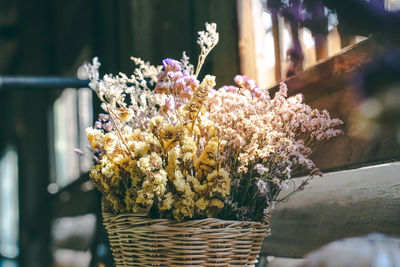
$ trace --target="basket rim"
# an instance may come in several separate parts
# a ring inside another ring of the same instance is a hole
[[[242,224],[249,224],[270,227],[270,219],[266,220],[266,222],[261,221],[261,222],[254,221],[238,220],[225,220],[213,217],[211,218],[198,219],[179,221],[173,219],[163,218],[152,218],[148,216],[144,213],[129,213],[127,212],[119,214],[114,214],[110,212],[102,211],[103,220],[110,221],[121,219],[125,217],[135,217],[147,220],[153,222],[165,222],[172,223],[180,225],[188,224],[198,222],[196,223],[209,222],[214,222],[217,224],[235,224],[233,223]]]

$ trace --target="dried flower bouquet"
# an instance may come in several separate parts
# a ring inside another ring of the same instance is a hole
[[[189,59],[184,52],[181,60],[165,59],[162,66],[153,66],[138,58],[131,58],[137,66],[130,77],[122,73],[116,76],[106,74],[101,80],[98,71],[100,64],[96,58],[86,66],[90,80],[90,86],[97,94],[106,113],[100,115],[93,128],[86,129],[95,163],[89,176],[103,195],[103,215],[115,261],[117,266],[179,265],[226,266],[251,266],[255,264],[264,237],[269,234],[269,220],[273,206],[303,188],[313,176],[321,173],[310,158],[312,151],[311,146],[343,133],[336,127],[343,123],[338,119],[331,119],[327,111],[316,110],[303,103],[303,97],[299,95],[288,97],[286,84],[281,83],[279,91],[273,96],[245,76],[239,75],[234,78],[235,85],[225,86],[215,90],[215,76],[206,75],[200,83],[198,77],[202,66],[208,54],[217,43],[219,39],[215,24],[206,24],[206,31],[199,32],[198,43],[201,49],[196,69],[189,63]],[[292,177],[300,173],[308,175],[299,187],[289,186]],[[279,192],[288,190],[285,197],[278,199]]]
[[[98,71],[100,64],[95,57],[86,67],[91,81],[90,86],[102,101],[106,114],[101,114],[93,127],[86,130],[95,162],[90,174],[92,180],[103,195],[105,208],[114,214],[129,213],[143,213],[152,218],[168,218],[180,221],[214,217],[229,220],[260,221],[281,199],[277,199],[280,192],[288,189],[292,177],[300,172],[309,174],[301,185],[292,189],[292,193],[302,189],[314,175],[320,175],[320,171],[309,157],[312,151],[310,146],[343,133],[337,128],[343,121],[330,118],[328,112],[314,109],[304,103],[301,95],[287,97],[287,86],[282,82],[278,92],[273,96],[245,76],[238,75],[234,79],[236,84],[215,89],[215,76],[206,75],[200,83],[198,75],[207,55],[218,42],[218,35],[215,24],[206,24],[206,31],[199,32],[198,43],[201,49],[196,70],[184,52],[181,60],[165,59],[162,66],[153,66],[138,58],[132,58],[137,67],[130,77],[122,73],[116,76],[106,75],[100,80]]]

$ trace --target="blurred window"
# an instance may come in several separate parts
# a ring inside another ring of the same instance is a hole
[[[18,157],[14,147],[7,147],[4,154],[0,156],[0,258],[3,257],[10,259],[16,258],[19,254],[18,239],[18,231],[19,226],[18,219],[19,215],[18,208]],[[0,263],[0,266],[5,266],[6,262]],[[7,261],[10,265],[13,261]]]
[[[57,186],[62,187],[68,184],[77,178],[83,173],[88,171],[91,166],[91,161],[88,157],[80,156],[75,153],[75,148],[79,148],[83,151],[87,151],[88,141],[85,132],[85,128],[91,126],[93,122],[92,107],[92,93],[90,89],[86,88],[78,89],[66,88],[54,103],[53,108],[52,117],[50,122],[51,128],[50,130],[52,138],[51,145],[51,177],[53,181]],[[58,190],[53,186],[48,188],[54,193]]]
[[[399,11],[400,9],[400,0],[385,0],[385,6],[386,10],[391,11]]]

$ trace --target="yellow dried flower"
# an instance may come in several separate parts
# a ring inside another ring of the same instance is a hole
[[[150,164],[150,156],[148,155],[145,156],[139,159],[138,163],[137,163],[139,168],[140,168],[141,171],[145,173],[147,172],[151,172],[152,170],[152,166]]]
[[[137,189],[134,187],[130,187],[130,188],[126,190],[125,195],[124,202],[126,206],[126,209],[128,212],[133,211],[134,208],[136,204],[137,193]]]
[[[167,178],[167,173],[163,170],[161,170],[153,174],[153,190],[156,196],[159,197],[163,195],[166,190]]]
[[[220,170],[215,170],[211,173],[207,175],[207,177],[209,192],[210,196],[218,195],[218,194],[222,196],[222,197],[226,197],[230,192],[230,184],[231,180],[229,177],[229,173],[225,170],[222,168],[218,169]]]
[[[206,145],[203,152],[202,152],[200,156],[197,160],[195,164],[195,169],[197,172],[197,177],[200,179],[204,179],[207,175],[209,173],[216,169],[218,165],[218,163],[216,159],[216,155],[218,151],[218,139],[214,136]]]
[[[194,216],[194,212],[195,204],[191,199],[180,198],[178,202],[175,203],[174,208],[172,212],[173,217],[177,220],[179,221],[183,221],[185,219],[189,219],[193,217]]]
[[[199,194],[199,195],[203,195],[207,188],[207,184],[201,184],[198,179],[193,176],[188,175],[187,180],[191,185],[195,192]]]
[[[116,115],[117,115],[119,120],[123,123],[125,123],[131,120],[133,116],[134,115],[132,110],[130,109],[115,108],[116,112],[117,110]]]
[[[174,201],[173,196],[174,195],[170,192],[168,192],[164,197],[163,202],[162,200],[162,205],[159,205],[159,209],[163,211],[168,210],[170,210],[172,206]]]
[[[182,125],[180,124],[175,125],[169,124],[167,124],[162,126],[159,133],[159,138],[164,141],[163,142],[163,146],[166,152],[167,151],[168,151],[174,147],[178,144],[183,134],[184,129]]]
[[[179,160],[180,152],[181,154],[180,148],[174,148],[168,152],[168,164],[166,168],[165,169],[168,175],[170,181],[174,181],[175,177],[175,171],[178,167],[179,169]]]
[[[217,199],[212,199],[210,203],[210,207],[215,207],[219,209],[222,209],[224,207],[224,203],[221,200]]]
[[[182,145],[181,149],[183,154],[182,161],[183,159],[183,162],[193,161],[194,162],[196,158],[197,147],[196,143],[193,138],[187,135],[187,134],[183,137],[182,141]]]
[[[93,150],[95,150],[100,147],[102,146],[103,142],[104,135],[102,131],[98,129],[96,129],[89,127],[90,128],[86,128],[86,133],[88,137],[88,140]]]
[[[215,85],[215,76],[207,75],[205,77],[199,86],[194,91],[192,99],[185,105],[185,109],[188,113],[187,115],[189,119],[189,120],[194,121],[198,115],[203,104],[206,99],[207,98],[210,91]]]
[[[184,181],[182,173],[179,169],[175,170],[175,176],[173,180],[172,180],[175,186],[177,191],[180,192],[185,192],[185,179]]]
[[[149,210],[152,205],[153,205],[154,197],[154,193],[148,190],[145,190],[148,188],[143,188],[143,189],[138,191],[138,196],[136,200],[136,203],[139,204],[143,205],[143,206],[148,208]]]
[[[125,207],[120,198],[115,195],[110,193],[111,194],[107,194],[105,198],[106,200],[109,204],[115,213],[116,212],[125,212]]]
[[[150,122],[149,129],[154,135],[159,136],[160,134],[161,129],[164,119],[162,116],[157,116],[153,118],[152,118]]]
[[[210,201],[203,198],[203,197],[199,199],[198,199],[196,203],[196,207],[201,213],[209,206],[210,202]]]
[[[210,204],[206,211],[207,218],[208,217],[213,217],[218,214],[219,211],[224,207],[224,203],[221,200],[217,199],[212,199],[210,202]]]

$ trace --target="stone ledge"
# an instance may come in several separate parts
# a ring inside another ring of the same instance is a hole
[[[287,257],[302,257],[307,253],[323,245],[335,240],[347,237],[357,236],[373,232],[378,232],[390,235],[400,235],[400,162],[395,162],[351,170],[334,172],[326,174],[321,178],[315,178],[305,190],[293,196],[288,202],[278,204],[272,218],[272,234],[265,240],[260,254]],[[301,178],[294,179],[297,184],[301,181]]]

